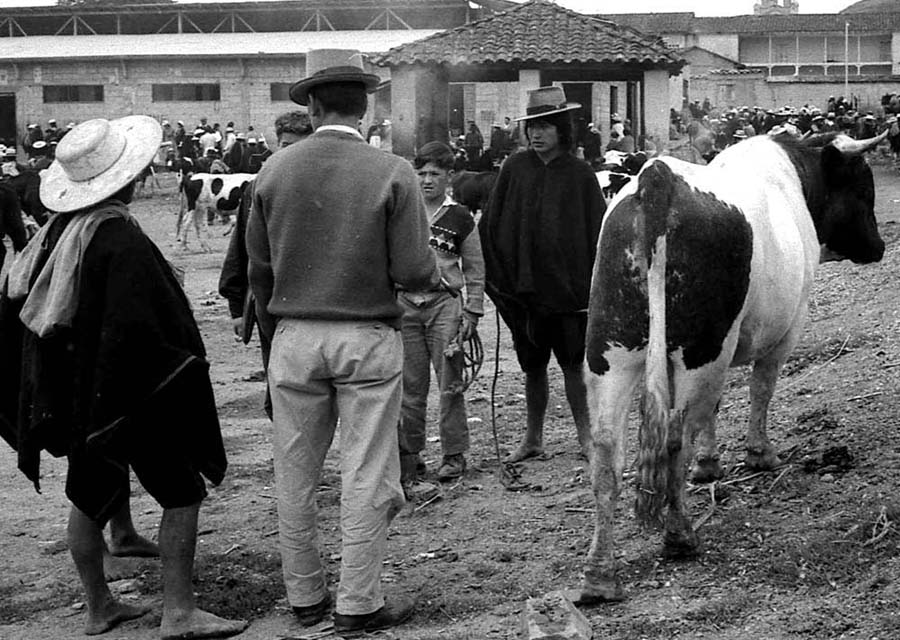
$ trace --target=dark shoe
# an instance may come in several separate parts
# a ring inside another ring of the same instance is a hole
[[[323,620],[330,612],[332,607],[332,598],[330,592],[326,592],[325,597],[317,604],[306,606],[296,606],[292,607],[295,617],[302,626],[312,626],[317,624]]]
[[[426,474],[427,468],[419,453],[400,453],[401,467],[401,483],[413,483]]]
[[[466,461],[463,454],[453,454],[455,455],[444,456],[442,463],[437,474],[439,481],[445,481],[459,478],[464,474],[466,467]]]
[[[360,615],[354,615],[334,613],[334,633],[344,638],[354,638],[369,632],[381,630],[400,625],[412,615],[413,609],[413,602],[403,598],[398,598],[390,602],[386,602],[384,606],[373,613]]]
[[[406,483],[402,485],[405,497],[408,503],[421,504],[432,501],[440,496],[441,490],[439,486],[431,483],[420,481],[410,483]]]

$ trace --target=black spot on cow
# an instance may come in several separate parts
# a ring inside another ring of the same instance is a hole
[[[214,196],[219,194],[223,188],[224,182],[221,178],[214,178],[210,184],[210,188],[211,192]]]
[[[669,352],[682,348],[686,368],[694,369],[715,360],[721,352],[722,344],[743,306],[749,286],[752,251],[752,228],[740,210],[708,193],[695,190],[663,163],[656,163],[640,175],[638,194],[625,197],[610,213],[602,232],[592,285],[587,334],[587,361],[592,372],[602,374],[610,368],[604,354],[615,344],[631,350],[645,348],[648,339],[649,319],[645,270],[650,263],[649,253],[659,236],[666,235],[666,337]]]
[[[667,238],[666,290],[667,294],[667,343],[670,351],[682,347],[685,366],[689,369],[698,368],[716,359],[720,354],[724,340],[743,307],[749,287],[753,244],[753,230],[741,211],[708,193],[694,191],[684,193],[691,188],[683,180],[678,189],[679,195],[674,198]]]
[[[599,243],[592,281],[588,314],[586,353],[589,369],[599,375],[610,369],[605,354],[614,344],[633,350],[645,347],[648,339],[649,323],[645,262],[642,241],[644,220],[637,197],[631,195],[625,197],[607,216]]]

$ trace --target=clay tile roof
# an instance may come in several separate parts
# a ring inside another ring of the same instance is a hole
[[[375,60],[376,64],[387,66],[418,63],[449,64],[478,64],[523,62],[562,63],[609,62],[650,64],[676,70],[684,64],[683,60],[660,39],[648,36],[630,27],[621,26],[611,21],[576,13],[546,0],[532,0],[507,11],[394,48]]]

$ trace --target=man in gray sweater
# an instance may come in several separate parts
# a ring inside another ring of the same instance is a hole
[[[323,464],[340,418],[342,554],[334,624],[337,634],[348,637],[400,624],[412,613],[412,603],[397,599],[386,602],[379,582],[389,522],[403,505],[397,431],[400,411],[403,353],[395,285],[416,290],[437,287],[440,278],[429,242],[429,224],[415,174],[409,162],[369,146],[356,128],[379,77],[364,72],[358,52],[342,50],[315,50],[307,55],[307,77],[291,86],[290,98],[307,108],[316,131],[312,136],[271,157],[258,175],[247,235],[250,285],[257,302],[261,331],[273,338],[268,373],[273,406],[274,458],[283,571],[289,601],[301,625],[317,624],[330,612],[331,599],[320,558],[315,497]]]

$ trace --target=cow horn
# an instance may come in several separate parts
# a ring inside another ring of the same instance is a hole
[[[847,136],[837,136],[833,142],[833,146],[846,155],[860,155],[876,146],[887,137],[890,130],[886,129],[880,134],[872,138],[860,140],[855,140]]]

